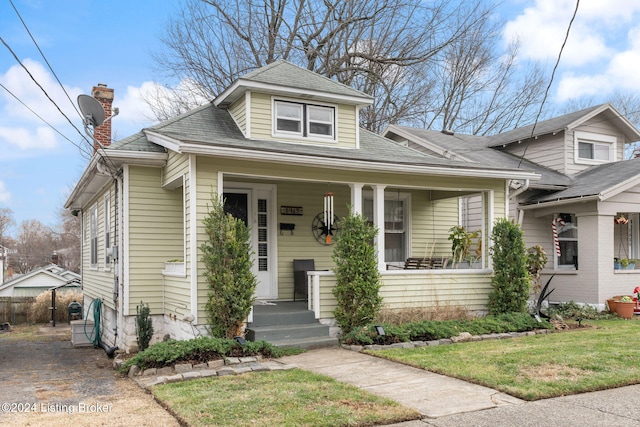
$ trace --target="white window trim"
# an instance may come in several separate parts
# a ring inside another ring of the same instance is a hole
[[[553,253],[554,269],[557,270],[571,270],[575,271],[575,264],[559,264],[559,257],[556,252],[554,247]],[[558,236],[558,241],[574,241],[579,245],[579,237],[571,238],[567,238]],[[559,235],[562,231],[560,227],[558,227],[558,233]],[[560,215],[556,214],[554,217],[554,221]],[[577,223],[577,218],[574,213],[573,215],[576,221]],[[579,254],[578,256],[578,265],[579,263]]]
[[[608,163],[616,161],[617,149],[617,139],[615,136],[599,134],[589,132],[575,131],[574,134],[574,162],[577,164],[594,165]],[[586,159],[579,157],[579,142],[594,144],[595,145],[608,145],[609,149],[609,160]]]
[[[279,97],[271,97],[272,117],[272,137],[277,138],[283,138],[307,141],[337,143],[338,139],[338,105],[319,102],[305,102],[304,100]],[[333,109],[333,135],[329,136],[325,136],[320,134],[309,134],[307,131],[307,136],[304,136],[304,128],[308,130],[310,125],[309,114],[306,114],[306,121],[304,111],[307,106],[325,107]],[[277,110],[276,106],[278,102],[294,104],[300,105],[302,110],[301,125],[301,132],[282,131],[277,129]]]
[[[105,271],[110,270],[111,266],[111,259],[108,255],[111,245],[111,241],[113,236],[111,234],[111,205],[110,192],[107,192],[104,197],[104,223],[103,230],[104,252],[103,256],[104,262],[104,267]]]
[[[412,246],[412,234],[411,229],[412,219],[411,215],[412,211],[411,204],[411,193],[407,192],[399,192],[392,191],[388,192],[385,192],[384,201],[393,201],[398,199],[403,202],[404,214],[404,223],[405,245],[405,253],[407,258],[412,256],[411,250]],[[364,212],[364,200],[373,200],[373,192],[369,191],[363,191],[363,214]],[[392,264],[392,262],[385,260],[385,264]],[[384,226],[384,217],[382,222]],[[386,233],[387,229],[382,231]]]

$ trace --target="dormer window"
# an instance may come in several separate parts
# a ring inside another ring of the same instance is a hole
[[[574,135],[574,143],[575,159],[576,163],[589,164],[600,164],[615,161],[616,151],[616,138],[612,136],[576,131]]]
[[[335,140],[335,107],[280,100],[274,100],[274,135],[281,136],[299,137],[326,140],[326,139]]]

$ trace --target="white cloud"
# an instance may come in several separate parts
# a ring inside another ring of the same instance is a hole
[[[582,0],[571,29],[569,38],[562,54],[559,71],[561,75],[557,82],[556,100],[560,102],[583,96],[594,96],[605,99],[608,93],[619,90],[640,90],[640,79],[636,70],[640,67],[640,29],[631,27],[640,18],[640,0],[631,0],[623,2],[612,0]],[[576,4],[575,0],[536,0],[533,6],[527,8],[507,24],[504,29],[505,44],[514,37],[519,37],[521,45],[520,55],[524,59],[530,59],[543,62],[550,68],[555,62],[563,41]]]
[[[2,114],[6,119],[17,120],[32,123],[42,123],[42,121],[13,97],[18,98],[32,110],[47,121],[53,125],[68,123],[58,109],[47,97],[38,84],[44,89],[48,95],[66,115],[71,121],[79,121],[79,116],[73,107],[78,94],[82,93],[81,89],[65,86],[66,93],[49,72],[41,63],[30,59],[21,61],[38,83],[37,85],[20,65],[15,65],[9,68],[5,73],[0,75],[0,82],[15,96],[11,95],[4,90],[0,91],[0,98],[3,102]],[[67,94],[72,101],[68,99]]]
[[[10,201],[11,197],[11,193],[6,189],[6,184],[2,181],[0,181],[0,203],[6,203]]]
[[[45,127],[38,127],[34,130],[23,128],[12,128],[0,127],[0,146],[13,147],[22,150],[29,150],[36,149],[43,150],[52,149],[57,146],[56,137],[52,129]],[[11,150],[4,153],[10,155],[13,150]]]

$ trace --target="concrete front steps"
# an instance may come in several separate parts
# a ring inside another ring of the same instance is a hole
[[[253,322],[248,324],[246,338],[251,341],[259,341],[263,340],[280,347],[295,347],[308,349],[334,346],[338,346],[338,339],[329,337],[329,327],[318,322],[315,318],[313,312],[308,310],[306,302],[278,301],[253,305]]]

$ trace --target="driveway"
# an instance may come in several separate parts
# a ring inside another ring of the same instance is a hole
[[[77,425],[90,426],[100,425],[165,426],[179,426],[178,422],[147,393],[127,378],[118,377],[112,367],[112,359],[108,358],[104,350],[91,347],[75,347],[71,346],[69,327],[64,324],[54,327],[46,325],[33,330],[28,334],[23,333],[24,328],[18,327],[0,334],[0,425],[61,426]]]

